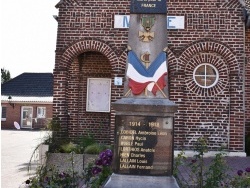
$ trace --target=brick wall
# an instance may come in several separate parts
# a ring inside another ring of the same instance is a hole
[[[174,100],[179,106],[175,124],[176,128],[175,146],[180,149],[183,145],[187,149],[192,147],[192,142],[201,136],[206,136],[209,141],[209,148],[214,149],[218,148],[222,145],[227,145],[231,152],[235,150],[240,151],[243,149],[243,129],[244,121],[242,79],[243,56],[244,48],[243,44],[244,40],[243,33],[242,11],[240,5],[237,1],[194,1],[186,3],[179,1],[169,1],[169,15],[185,15],[186,30],[169,30],[168,34],[169,40],[169,47],[175,56],[175,60],[168,62],[171,68],[170,77],[170,99]],[[200,63],[207,63],[215,65],[219,72],[220,77],[219,82],[216,86],[210,89],[202,89],[195,84],[192,78],[192,74],[195,67]]]
[[[226,146],[232,151],[243,151],[244,120],[243,97],[244,37],[243,33],[244,25],[242,18],[242,10],[239,2],[235,0],[223,1],[212,0],[208,1],[199,0],[188,2],[168,0],[168,15],[185,16],[185,30],[168,30],[168,57],[170,92],[170,99],[176,102],[179,106],[175,121],[175,149],[183,148],[191,149],[194,141],[201,136],[206,136],[209,141],[209,148],[216,150],[222,145]],[[56,57],[54,73],[54,116],[60,117],[62,129],[58,136],[74,136],[84,134],[88,131],[94,131],[96,138],[102,142],[114,142],[114,110],[109,113],[90,113],[85,111],[86,91],[86,79],[93,76],[114,78],[114,76],[124,76],[126,64],[126,49],[128,29],[113,29],[114,15],[128,15],[130,0],[113,1],[109,0],[102,1],[98,0],[86,2],[82,0],[72,1],[66,0],[56,6],[59,8],[58,27],[58,36],[56,50]],[[202,89],[195,84],[192,78],[194,68],[201,63],[210,63],[218,69],[220,77],[217,85],[208,89]],[[123,86],[114,86],[112,81],[112,93],[111,102],[119,99],[123,94]]]
[[[245,88],[245,106],[246,112],[245,116],[246,120],[246,133],[249,134],[250,134],[250,83],[249,85],[250,81],[250,30],[248,29],[245,35],[246,37],[245,47],[246,53],[246,58],[245,65],[246,71]]]
[[[21,127],[21,120],[22,106],[26,106],[33,107],[33,118],[35,118],[37,117],[37,107],[46,107],[46,118],[37,118],[37,121],[35,121],[35,119],[32,120],[32,128],[37,129],[44,128],[46,127],[48,122],[52,119],[52,104],[30,104],[24,103],[26,104],[20,103],[15,103],[15,107],[14,108],[7,103],[2,103],[1,105],[6,107],[6,121],[1,121],[1,128],[4,129],[16,129],[14,126],[14,121],[18,122]]]
[[[102,142],[107,142],[110,138],[110,113],[98,112],[86,112],[87,86],[87,78],[111,78],[111,68],[109,62],[105,56],[98,52],[85,52],[79,56],[79,58],[74,60],[69,70],[68,95],[68,113],[73,115],[69,115],[69,120],[68,125],[69,129],[70,137],[74,137],[89,133],[93,134],[95,138]]]

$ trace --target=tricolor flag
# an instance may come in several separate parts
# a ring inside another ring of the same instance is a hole
[[[166,86],[166,82],[164,78],[167,73],[166,57],[166,53],[165,52],[161,52],[158,56],[151,64],[147,70],[145,67],[141,62],[133,51],[129,51],[128,54],[128,62],[127,75],[129,79],[129,86],[131,89],[133,94],[137,95],[142,93],[145,89],[146,88],[150,91],[155,95],[156,95],[157,90],[162,89]]]

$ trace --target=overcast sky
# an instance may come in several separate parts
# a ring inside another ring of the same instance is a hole
[[[57,21],[53,17],[53,15],[58,15],[58,10],[54,7],[60,0],[1,0],[1,21],[0,19],[1,29],[0,54],[1,68],[4,68],[10,71],[12,79],[13,78],[25,72],[53,72],[55,60],[56,39],[57,31]]]

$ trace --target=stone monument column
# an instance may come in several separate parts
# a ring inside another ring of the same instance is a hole
[[[126,74],[124,85],[124,96],[112,104],[116,112],[115,131],[115,142],[113,168],[114,172],[104,187],[111,188],[128,187],[132,188],[149,187],[163,187],[174,188],[179,187],[172,175],[173,165],[174,114],[177,110],[177,105],[173,102],[169,100],[167,59],[167,55],[165,51],[167,45],[166,0],[131,0],[130,11],[130,18],[128,38],[128,50]]]
[[[168,98],[167,75],[167,56],[164,51],[167,46],[167,33],[166,10],[166,0],[157,0],[153,1],[149,0],[131,0],[130,11],[131,12],[129,25],[128,42],[127,76],[124,86],[125,97],[146,98]]]

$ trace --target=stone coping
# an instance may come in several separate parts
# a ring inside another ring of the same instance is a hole
[[[144,176],[128,175],[112,174],[111,176],[104,186],[104,188],[123,188],[127,187],[132,188],[160,188],[164,187],[171,188],[179,188],[179,187],[174,177],[170,176]]]
[[[246,153],[244,152],[225,152],[226,154],[226,156],[231,157],[246,157]],[[217,154],[221,152],[219,151],[209,151],[206,153],[204,153],[204,157],[213,157]],[[186,158],[187,157],[192,157],[198,153],[190,150],[184,150]],[[174,150],[174,156],[177,156],[181,151],[179,150]]]

